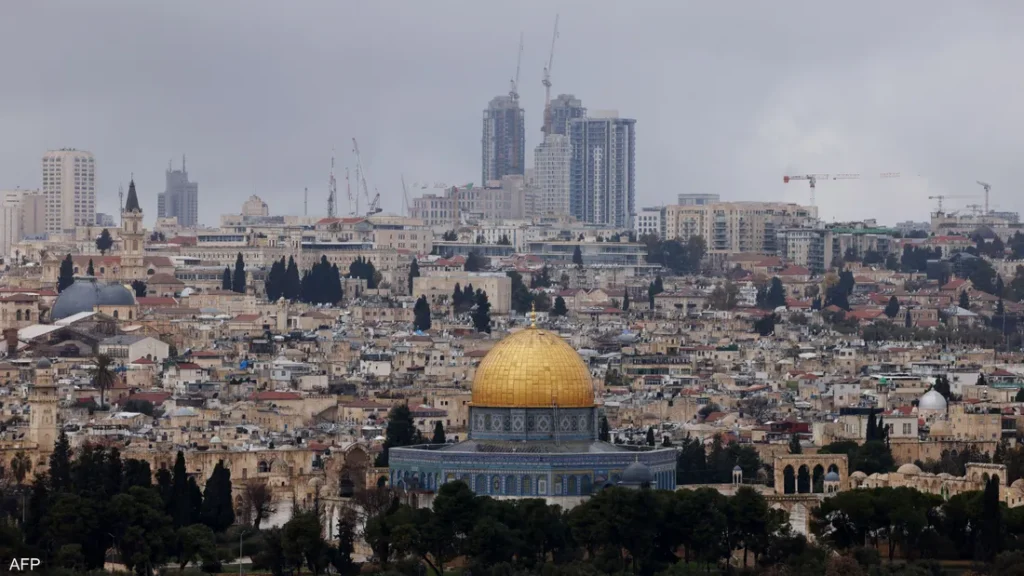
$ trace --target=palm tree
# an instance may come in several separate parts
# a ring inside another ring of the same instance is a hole
[[[105,354],[101,354],[96,357],[96,365],[92,372],[93,384],[101,391],[101,409],[105,404],[105,391],[113,386],[116,380],[116,375],[111,369],[113,362],[112,358]]]

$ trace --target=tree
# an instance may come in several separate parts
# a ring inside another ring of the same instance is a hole
[[[206,483],[202,501],[201,514],[202,523],[219,533],[224,531],[233,524],[235,519],[232,492],[231,474],[229,469],[225,467],[223,461],[218,461],[210,477]]]
[[[891,319],[895,318],[899,312],[900,308],[900,304],[899,301],[895,295],[890,297],[890,298],[884,310],[884,314]]]
[[[472,318],[475,329],[479,332],[485,332],[489,334],[491,330],[490,324],[491,320],[490,315],[490,306],[487,295],[484,291],[478,289],[476,295],[476,305],[472,314]]]
[[[281,545],[285,558],[291,565],[301,569],[304,564],[315,576],[326,567],[328,547],[322,536],[322,527],[319,515],[316,511],[303,511],[296,513],[281,529]]]
[[[286,264],[282,256],[282,259],[273,263],[266,277],[264,287],[268,302],[275,302],[282,297],[284,286],[284,277],[286,273]]]
[[[96,247],[101,253],[102,256],[113,247],[114,241],[108,229],[104,228],[101,232],[100,236],[97,238],[95,243]]]
[[[522,275],[516,271],[509,271],[505,273],[511,280],[511,305],[514,310],[520,314],[524,314],[530,311],[533,304],[534,297],[522,279]]]
[[[356,522],[354,514],[347,509],[340,515],[337,526],[337,546],[329,550],[330,563],[340,576],[357,576],[362,568],[352,560],[352,555],[355,550],[356,534]]]
[[[69,439],[62,428],[55,444],[54,451],[50,454],[49,461],[49,487],[51,491],[56,492],[68,491],[71,487],[71,464],[72,452],[70,446]]]
[[[148,289],[146,283],[140,280],[134,280],[131,282],[131,286],[135,294],[136,298],[141,298],[146,296]]]
[[[74,266],[72,258],[70,254],[67,254],[64,260],[62,260],[60,267],[57,288],[59,294],[61,292],[74,283]]]
[[[765,293],[763,300],[763,307],[769,309],[773,310],[779,307],[784,307],[786,304],[786,291],[784,285],[777,276],[772,278],[769,286]]]
[[[111,368],[113,365],[113,360],[109,355],[101,354],[96,357],[95,365],[91,372],[93,383],[100,392],[101,396],[100,401],[101,408],[105,406],[105,391],[113,387],[117,379],[117,377]]]
[[[93,262],[94,261],[90,258],[87,269],[86,274],[89,276],[95,276],[95,272]]]
[[[949,381],[947,375],[941,375],[937,377],[933,386],[933,389],[943,395],[944,398],[948,401],[951,394],[951,390]]]
[[[382,452],[378,455],[375,465],[379,467],[386,467],[388,463],[389,449],[395,447],[408,446],[423,443],[423,437],[415,425],[408,405],[403,404],[394,407],[389,411],[384,443]]]
[[[475,251],[470,251],[466,258],[464,266],[464,271],[471,272],[479,272],[483,270],[483,268],[487,266],[487,260]]]
[[[905,328],[913,328],[913,316],[910,309],[906,308],[904,313],[905,317],[904,320]]]
[[[646,442],[648,446],[655,446],[656,442],[655,433],[653,427],[649,427],[646,434]]]
[[[1016,394],[1014,400],[1016,402],[1024,402],[1024,388],[1020,388]]]
[[[550,316],[566,316],[568,313],[567,307],[564,298],[560,296],[555,297],[554,305],[549,313]]]
[[[962,290],[959,296],[958,307],[965,309],[969,309],[970,305],[969,298],[966,290]]]
[[[994,475],[986,483],[982,497],[982,507],[981,512],[979,541],[982,557],[978,560],[991,560],[1001,551],[1004,534],[1001,506],[1001,500],[999,494],[999,484],[1000,480],[998,476]]]
[[[177,533],[178,543],[178,558],[179,570],[183,570],[190,562],[211,562],[216,560],[216,539],[213,531],[208,526],[201,524],[196,524],[180,528]]]
[[[289,301],[296,301],[301,295],[301,279],[296,262],[292,256],[289,256],[283,284],[282,296]]]
[[[775,326],[779,319],[777,314],[771,313],[755,321],[753,325],[755,331],[761,336],[765,337],[774,334]]]
[[[422,295],[416,302],[413,309],[414,315],[414,328],[418,331],[426,331],[431,329],[431,312],[430,307],[425,295]]]
[[[535,289],[538,288],[547,288],[551,286],[552,282],[548,266],[545,264],[541,269],[539,273],[532,275],[531,284],[531,288]]]
[[[244,259],[240,251],[237,255],[234,272],[231,283],[231,288],[234,292],[244,294],[246,291],[246,276]]]
[[[430,443],[437,444],[442,444],[446,443],[446,437],[444,427],[442,421],[438,420],[435,425],[432,438]]]
[[[739,289],[733,282],[727,282],[723,285],[717,285],[713,290],[708,299],[711,307],[717,310],[730,310],[734,308],[738,305],[738,299]]]
[[[630,307],[630,303],[629,292],[628,288],[624,290],[624,295],[622,303],[622,308],[623,312],[628,312]]]
[[[233,287],[232,282],[232,277],[230,267],[226,266],[223,272],[222,277],[222,290],[231,291]]]
[[[789,445],[789,454],[802,454],[802,447],[797,434],[792,434],[790,438]]]
[[[581,249],[579,245],[575,246],[572,258],[572,263],[578,267],[582,269],[584,263],[583,260]]]
[[[408,275],[408,292],[411,296],[413,293],[413,284],[414,278],[420,277],[420,272],[418,262],[418,260],[414,257],[411,263]]]
[[[610,433],[610,429],[608,421],[606,416],[602,414],[600,419],[599,430],[599,440],[603,442],[611,442]]]
[[[244,487],[242,495],[242,510],[251,520],[252,527],[256,530],[260,529],[260,523],[276,512],[275,497],[272,489],[265,480],[253,478],[247,481]]]

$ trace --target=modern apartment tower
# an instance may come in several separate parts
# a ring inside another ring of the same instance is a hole
[[[482,152],[482,186],[487,186],[490,181],[499,181],[506,175],[524,175],[525,165],[525,123],[524,112],[516,99],[506,95],[494,98],[484,112],[483,119]]]
[[[631,228],[635,207],[635,120],[619,118],[617,112],[600,112],[591,117],[571,119],[569,123],[569,134],[572,152],[570,168],[570,214],[581,221],[624,228]]]
[[[551,130],[552,134],[568,135],[569,131],[569,122],[573,119],[582,118],[586,117],[586,109],[582,104],[581,100],[570,94],[560,94],[557,98],[551,101],[550,104],[552,123]]]
[[[73,229],[77,226],[93,226],[95,221],[96,199],[96,174],[94,157],[91,153],[72,149],[62,149],[47,151],[42,158],[42,189],[46,203],[45,227],[47,233],[56,233]]]
[[[186,228],[198,226],[198,183],[189,181],[186,169],[185,157],[183,155],[181,170],[175,170],[169,165],[166,175],[166,187],[163,193],[158,194],[158,218],[165,218],[176,217],[179,225]]]
[[[535,149],[534,175],[534,215],[568,215],[570,211],[570,169],[572,158],[572,148],[568,135],[553,132],[545,136],[545,140]]]

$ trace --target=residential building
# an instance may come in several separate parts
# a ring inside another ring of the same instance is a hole
[[[11,251],[12,247],[23,238],[22,225],[22,198],[26,192],[20,190],[0,191],[0,255],[7,256]]]
[[[21,197],[21,229],[22,238],[36,238],[46,234],[46,195],[38,191],[26,191]]]
[[[569,124],[570,140],[572,148],[572,160],[570,168],[570,214],[581,221],[599,224],[608,224],[622,228],[632,228],[635,198],[635,120],[619,118],[616,111],[596,113],[593,117],[571,119]]]
[[[648,234],[653,234],[660,237],[664,237],[663,219],[664,207],[645,207],[640,210],[637,215],[634,222],[634,229],[638,238]]]
[[[801,228],[784,228],[777,231],[777,254],[791,264],[808,268],[813,273],[820,273],[830,268],[833,260],[832,233],[827,229]]]
[[[95,221],[96,195],[96,176],[95,161],[92,153],[71,149],[61,149],[46,152],[42,159],[42,189],[46,199],[45,227],[47,232],[56,233],[82,226],[93,226]]]
[[[535,150],[534,182],[535,186],[535,201],[532,215],[569,214],[570,208],[570,166],[572,158],[572,149],[569,137],[563,134],[555,133],[545,136],[544,140]]]
[[[582,102],[573,95],[569,94],[561,94],[550,102],[551,126],[551,134],[567,136],[569,132],[569,124],[571,120],[579,118],[585,118],[587,112],[586,108],[582,106]]]
[[[443,226],[454,227],[467,219],[496,220],[520,219],[525,216],[525,199],[527,192],[523,176],[506,176],[498,183],[483,187],[471,186],[447,188],[442,195],[429,194],[413,199],[410,216],[423,222],[427,226]]]
[[[97,212],[95,222],[96,226],[108,228],[116,226],[115,220],[113,216],[109,214]]]
[[[198,223],[198,183],[189,181],[184,157],[183,155],[181,170],[174,170],[171,165],[166,172],[166,187],[164,192],[158,195],[158,218],[176,217],[179,225],[186,228],[195,227]]]
[[[100,354],[104,354],[123,364],[137,360],[141,358],[159,363],[167,359],[169,355],[169,345],[154,337],[138,335],[119,335],[104,339],[99,342],[98,349]]]
[[[525,126],[524,111],[520,107],[518,101],[507,95],[494,97],[484,112],[483,119],[482,152],[482,184],[486,185],[492,181],[499,181],[506,175],[523,175],[525,168]]]
[[[678,205],[685,206],[701,206],[711,204],[715,204],[720,202],[720,194],[683,193],[678,195]]]
[[[263,218],[269,216],[269,208],[267,203],[258,196],[252,194],[243,204],[241,213],[243,217]]]
[[[677,238],[685,242],[694,235],[701,235],[706,240],[708,256],[718,261],[731,254],[748,253],[775,255],[777,251],[777,231],[784,228],[811,227],[816,221],[817,209],[790,203],[770,202],[720,202],[706,205],[673,205],[665,207],[663,227],[667,238]]]

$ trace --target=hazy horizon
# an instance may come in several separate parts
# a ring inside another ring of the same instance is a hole
[[[725,200],[808,201],[806,182],[782,183],[783,174],[897,171],[907,179],[823,183],[817,191],[822,219],[926,220],[933,203],[927,194],[979,195],[946,202],[950,209],[981,201],[977,179],[993,183],[992,206],[1024,211],[1015,189],[1024,174],[1016,155],[1024,140],[1012,113],[1024,81],[1016,56],[1024,53],[1024,40],[1013,30],[1024,14],[1024,5],[944,2],[862,3],[842,7],[811,2],[723,4],[577,1],[506,3],[484,1],[396,2],[149,2],[101,1],[85,3],[67,1],[9,2],[0,7],[0,60],[7,82],[0,98],[0,189],[40,187],[40,158],[47,149],[71,147],[92,151],[98,163],[98,212],[116,213],[118,188],[133,172],[148,224],[153,222],[169,159],[178,167],[185,153],[191,178],[200,183],[200,222],[216,226],[220,213],[237,213],[250,194],[262,196],[275,214],[302,214],[302,189],[308,187],[310,214],[325,214],[331,151],[336,150],[340,213],[347,213],[344,167],[355,168],[351,138],[358,138],[371,195],[379,188],[385,211],[401,212],[403,173],[407,182],[479,183],[482,110],[494,96],[508,93],[521,32],[525,40],[519,91],[526,115],[528,166],[539,141],[544,92],[540,81],[557,12],[560,16],[551,94],[572,93],[590,110],[612,109],[636,121],[637,207],[671,203],[680,192],[717,193]]]

